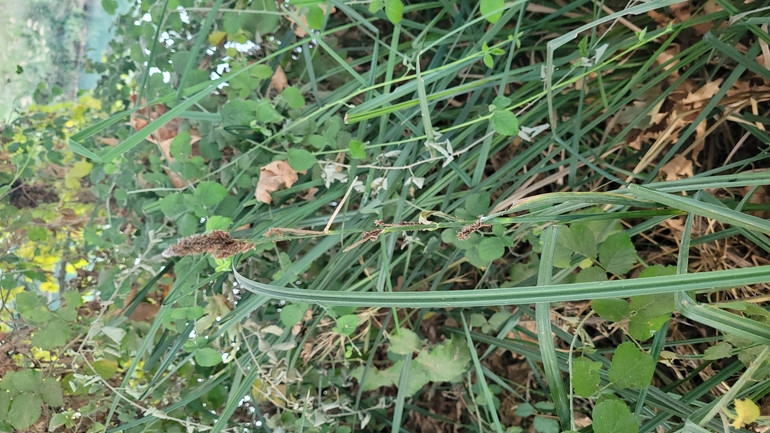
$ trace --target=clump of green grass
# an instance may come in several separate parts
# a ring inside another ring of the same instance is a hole
[[[163,175],[153,188],[119,185],[121,204],[143,209],[145,223],[161,225],[174,236],[225,228],[257,245],[234,261],[185,258],[176,265],[177,280],[125,371],[123,388],[140,366],[154,375],[135,402],[148,406],[192,360],[224,390],[213,414],[192,407],[213,390],[209,382],[192,384],[170,404],[112,429],[139,428],[187,406],[199,423],[212,429],[280,427],[287,431],[418,430],[518,431],[531,425],[540,433],[578,430],[592,416],[594,432],[716,431],[732,415],[735,398],[761,399],[770,390],[762,381],[770,336],[766,310],[751,303],[713,305],[712,300],[740,300],[743,287],[764,287],[770,279],[768,267],[724,263],[693,267],[690,256],[696,245],[745,242],[759,258],[767,255],[770,224],[748,212],[751,198],[770,178],[754,168],[766,167],[765,96],[750,103],[741,89],[764,88],[770,76],[755,60],[767,42],[766,11],[722,2],[685,11],[674,1],[653,1],[617,8],[586,1],[568,3],[426,2],[403,4],[397,0],[368,5],[331,1],[323,8],[310,4],[249,6],[250,14],[224,9],[223,3],[189,9],[196,37],[183,43],[189,52],[152,43],[138,93],[171,107],[146,127],[123,136],[119,145],[103,150],[88,140],[123,121],[124,112],[72,137],[72,151],[121,173],[143,158],[154,165],[146,140],[176,118],[203,136],[196,160],[190,142],[171,144],[171,169],[184,174],[189,185],[175,190]],[[234,302],[191,341],[191,319],[174,311],[190,307],[184,297],[202,288],[209,309],[218,295]],[[300,175],[289,188],[271,190],[271,204],[253,198],[262,166],[283,159]],[[265,29],[257,61],[211,42],[214,34],[231,40]],[[223,61],[225,54],[231,71],[212,81],[195,66]],[[506,363],[526,363],[532,379],[523,384],[506,377]],[[171,82],[163,83],[147,72],[149,67],[170,68]],[[714,342],[726,343],[724,356],[701,352]],[[274,77],[279,65],[294,90],[287,92]],[[708,394],[714,383],[732,383],[731,391]],[[106,420],[127,405],[116,396]],[[292,18],[294,29],[268,20],[280,16]],[[229,219],[221,226],[200,221],[215,215]],[[682,330],[686,320],[708,337]],[[169,20],[179,11],[151,10]],[[757,358],[731,357],[750,348]],[[712,376],[699,376],[706,364],[714,368]],[[155,58],[171,57],[170,67]]]

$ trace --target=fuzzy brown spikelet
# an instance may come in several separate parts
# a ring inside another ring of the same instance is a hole
[[[187,237],[181,239],[175,244],[166,249],[162,254],[166,258],[177,256],[195,255],[205,253],[211,254],[216,259],[222,259],[253,249],[254,245],[248,242],[235,240],[227,233],[221,230],[216,230],[206,234],[200,234]]]

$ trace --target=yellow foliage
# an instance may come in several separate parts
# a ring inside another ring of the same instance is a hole
[[[733,421],[732,426],[737,429],[741,428],[745,424],[754,423],[760,415],[760,410],[758,405],[748,398],[743,400],[735,400],[735,407],[737,414],[737,418]]]
[[[6,289],[2,289],[1,291],[2,295],[2,299],[6,302],[10,302],[10,301],[14,300],[16,295],[24,291],[24,287],[22,286],[17,286],[16,288],[8,290]]]
[[[46,282],[41,283],[40,288],[41,291],[51,293],[57,293],[59,289],[59,285],[57,283],[53,282],[46,281]]]
[[[34,359],[41,361],[49,362],[58,360],[56,356],[51,354],[51,352],[47,350],[42,350],[34,346],[32,346],[30,350],[33,355]]]
[[[227,33],[222,31],[214,31],[209,34],[209,35],[208,39],[210,44],[215,46],[217,45],[224,40],[227,35]]]

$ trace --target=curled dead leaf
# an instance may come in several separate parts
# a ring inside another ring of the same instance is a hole
[[[692,162],[680,154],[681,155],[677,155],[662,167],[661,170],[666,176],[666,181],[676,180],[683,178],[688,178],[694,176]]]
[[[292,186],[298,179],[298,175],[296,171],[292,169],[286,161],[274,161],[261,168],[260,172],[260,176],[255,194],[257,201],[268,204],[272,202],[271,192],[277,191],[282,185],[287,188]]]
[[[287,77],[283,68],[279,65],[276,70],[271,79],[270,86],[275,89],[280,94],[288,85],[288,81]]]
[[[698,102],[704,102],[710,100],[719,90],[721,86],[723,79],[720,78],[714,81],[710,81],[693,92],[689,93],[682,101],[683,104],[694,104]],[[699,106],[695,106],[694,108],[699,108]]]

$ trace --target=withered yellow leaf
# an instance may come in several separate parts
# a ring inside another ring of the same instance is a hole
[[[743,400],[735,400],[735,408],[738,416],[731,425],[737,429],[741,428],[745,424],[749,424],[754,422],[760,415],[760,410],[758,405],[748,398]]]

